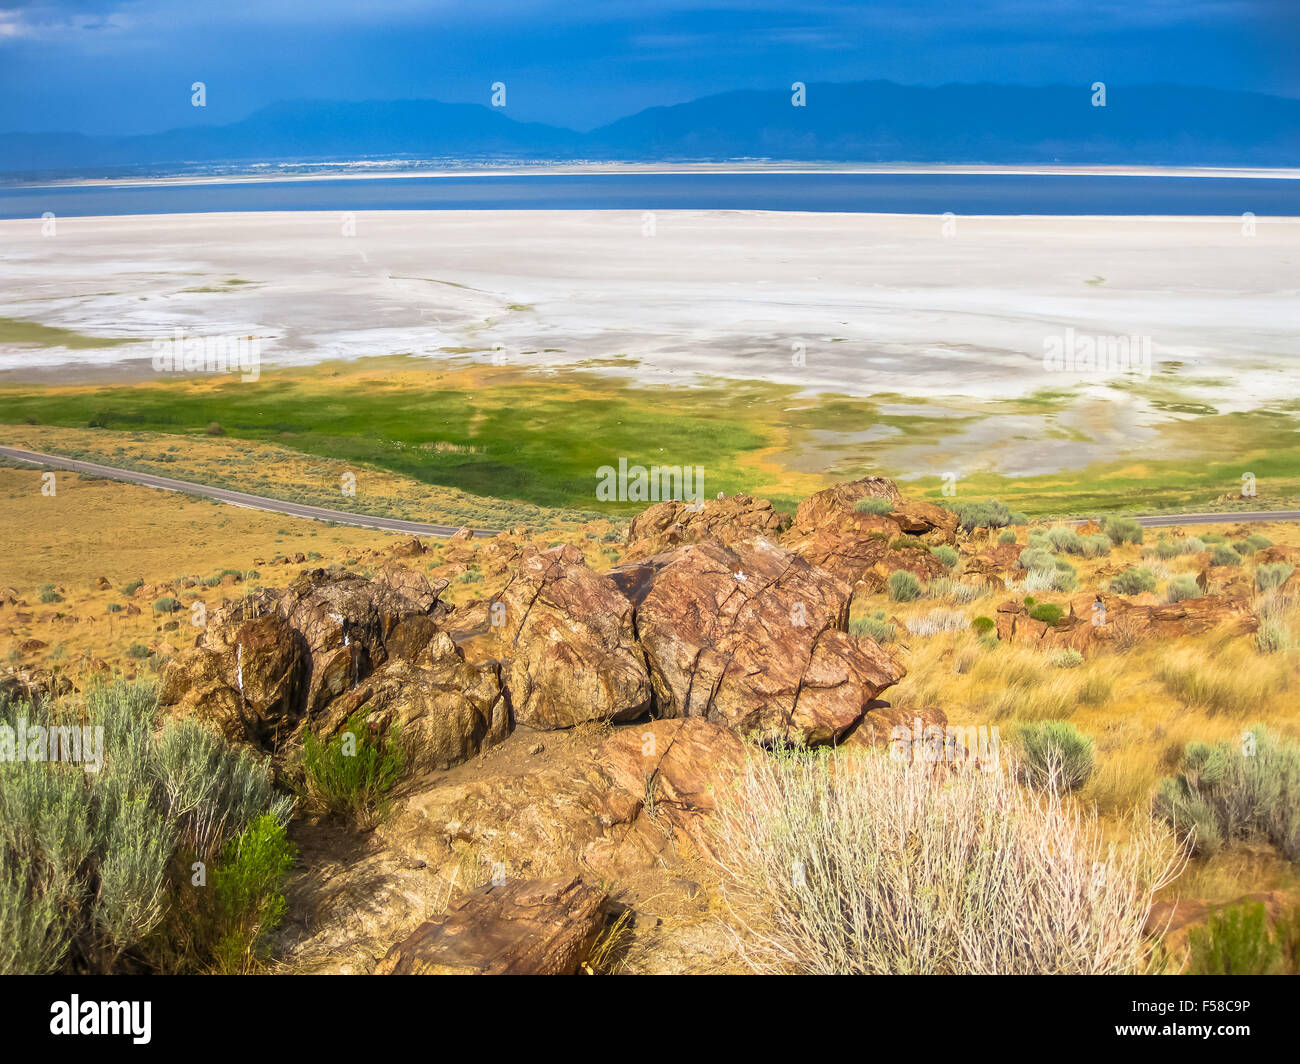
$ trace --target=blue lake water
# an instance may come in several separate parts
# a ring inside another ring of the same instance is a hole
[[[720,173],[678,172],[674,173],[531,174],[464,176],[419,176],[366,179],[321,178],[204,184],[0,187],[0,218],[37,218],[47,211],[62,216],[268,211],[483,210],[750,210],[988,215],[1259,215],[1300,216],[1300,180],[1268,177],[1141,176],[1045,174],[788,173],[774,172]]]

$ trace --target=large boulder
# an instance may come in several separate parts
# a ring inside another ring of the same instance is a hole
[[[774,537],[790,526],[789,516],[776,512],[769,500],[755,499],[743,493],[699,502],[667,501],[651,506],[630,522],[625,560],[630,561],[655,555],[684,543],[713,539],[725,544],[760,535]]]
[[[392,567],[373,582],[355,574],[315,570],[306,572],[281,593],[267,588],[235,600],[212,612],[194,646],[173,658],[162,677],[160,701],[175,712],[208,721],[232,741],[246,741],[276,751],[301,728],[302,722],[350,691],[392,656],[413,661],[426,649],[438,631],[436,618],[446,612],[434,589],[418,574]]]
[[[643,653],[637,644],[632,605],[609,577],[589,568],[577,547],[566,545],[542,552],[530,547],[522,553],[509,582],[488,608],[489,628],[503,661],[502,676],[516,721],[541,730],[568,727],[588,721],[627,721],[647,713],[652,693]]]
[[[966,559],[963,568],[963,578],[971,582],[978,582],[992,588],[1003,588],[1008,578],[1014,579],[1016,575],[1016,565],[1023,548],[1019,543],[997,543]]]
[[[794,528],[806,532],[815,529],[834,530],[853,526],[855,517],[874,516],[857,514],[854,507],[865,498],[881,498],[895,506],[902,504],[902,497],[893,480],[879,477],[866,477],[856,481],[840,483],[810,496],[797,507]]]
[[[891,532],[923,537],[932,543],[952,543],[959,523],[956,513],[931,503],[905,498],[891,479],[876,477],[866,477],[855,481],[838,484],[808,497],[797,508],[793,529],[794,534],[804,535],[814,532],[861,532],[883,528],[880,518],[887,518]],[[882,515],[859,513],[855,507],[867,498],[885,500],[891,508]]]
[[[429,615],[430,605],[413,601],[395,585],[398,581],[390,570],[384,579],[368,580],[358,574],[333,572],[318,569],[304,574],[284,591],[278,610],[302,640],[308,664],[302,695],[302,706],[309,714],[324,706],[389,658],[388,642],[404,621]]]
[[[611,575],[636,604],[636,627],[649,664],[658,714],[663,717],[701,717],[737,731],[767,739],[831,742],[860,719],[868,702],[903,676],[905,670],[871,639],[854,637],[845,632],[850,592],[847,585],[766,539],[728,546],[712,541],[689,545],[612,571]]]
[[[947,569],[939,559],[927,549],[916,549],[910,546],[895,548],[890,545],[898,540],[874,530],[868,532],[815,530],[786,539],[788,549],[812,565],[833,575],[847,584],[867,594],[877,594],[886,590],[888,578],[894,571],[907,570],[924,583],[947,574]]]
[[[495,665],[470,665],[447,634],[439,631],[415,660],[392,658],[355,687],[334,700],[310,722],[316,733],[329,736],[341,730],[357,711],[365,710],[367,724],[379,735],[398,727],[403,748],[414,772],[448,768],[503,740],[509,732],[508,712]]]
[[[159,701],[181,715],[193,716],[210,724],[230,740],[269,746],[293,729],[297,716],[297,688],[304,670],[301,641],[267,599],[242,600],[215,612],[198,640],[197,645],[171,659],[163,673]]]
[[[890,574],[902,568],[912,573],[924,582],[946,574],[946,568],[929,550],[929,545],[954,542],[957,525],[956,515],[933,504],[903,499],[894,482],[885,478],[871,477],[836,485],[811,496],[799,505],[793,527],[781,538],[786,547],[815,566],[826,570],[852,586],[871,594],[882,592]],[[891,507],[885,514],[859,512],[856,507],[865,499],[881,499]]]
[[[605,922],[608,894],[573,877],[549,880],[512,880],[483,886],[452,901],[447,912],[431,918],[405,940],[393,946],[376,967],[376,974],[434,974],[573,975],[584,961],[597,940]]]

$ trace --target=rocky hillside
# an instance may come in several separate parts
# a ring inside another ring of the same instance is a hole
[[[168,713],[208,723],[230,742],[270,758],[282,780],[293,781],[307,735],[327,741],[363,719],[373,737],[400,736],[407,769],[391,813],[369,832],[345,829],[328,817],[307,818],[294,827],[304,870],[294,876],[279,954],[293,970],[369,972],[572,972],[608,947],[610,926],[636,929],[620,955],[625,971],[723,970],[740,965],[718,915],[713,814],[719,796],[757,747],[882,747],[897,725],[947,726],[954,705],[900,686],[921,661],[925,680],[936,675],[922,646],[934,631],[965,632],[964,656],[995,646],[1080,659],[1219,632],[1236,639],[1259,635],[1261,588],[1286,596],[1296,590],[1298,548],[1256,543],[1249,558],[1173,531],[1144,560],[1124,526],[1040,529],[983,526],[945,508],[905,498],[891,480],[867,478],[813,494],[791,517],[745,495],[655,505],[633,520],[615,557],[591,563],[575,543],[541,546],[522,529],[482,542],[462,533],[440,548],[409,540],[356,566],[306,567],[282,587],[222,585],[235,596],[208,611],[193,644],[166,656],[159,696]],[[11,664],[3,682],[13,691],[66,690],[72,681],[37,667]],[[11,590],[5,610],[25,607]]]

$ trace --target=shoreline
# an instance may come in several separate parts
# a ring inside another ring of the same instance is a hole
[[[511,166],[494,163],[475,166],[457,162],[445,166],[435,163],[377,172],[386,163],[358,161],[321,164],[319,170],[296,172],[276,171],[276,166],[303,167],[315,164],[253,164],[266,167],[266,172],[236,168],[230,173],[166,174],[154,177],[77,178],[7,182],[0,173],[0,187],[29,189],[129,187],[162,187],[172,185],[220,185],[244,183],[279,183],[321,180],[385,180],[419,178],[486,178],[536,175],[555,176],[593,176],[699,174],[739,175],[752,174],[810,175],[827,174],[1066,176],[1262,179],[1300,180],[1300,168],[1099,165],[1095,166],[970,164],[933,165],[782,162],[726,163],[578,163],[526,162]]]

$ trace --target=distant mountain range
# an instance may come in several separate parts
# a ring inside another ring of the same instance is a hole
[[[53,174],[259,162],[354,160],[362,158],[608,160],[653,161],[772,159],[807,161],[1033,164],[1123,164],[1300,166],[1300,100],[1258,94],[1164,85],[1110,88],[1106,107],[1092,107],[1090,87],[957,85],[929,88],[872,81],[846,84],[808,84],[805,107],[792,106],[790,91],[736,91],[673,106],[650,108],[587,133],[511,119],[505,110],[427,100],[354,102],[298,101],[269,105],[236,124],[183,128],[137,136],[89,136],[72,133],[0,133],[0,172]]]

